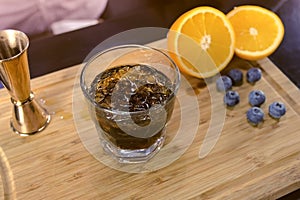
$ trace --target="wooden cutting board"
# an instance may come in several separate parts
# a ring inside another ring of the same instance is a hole
[[[241,95],[241,103],[233,109],[226,109],[224,125],[221,130],[221,134],[212,150],[203,158],[199,159],[199,152],[209,128],[215,128],[209,126],[211,121],[211,98],[206,84],[201,80],[185,76],[193,89],[190,93],[199,103],[199,109],[189,108],[189,101],[182,105],[182,109],[191,109],[195,112],[200,112],[200,117],[195,138],[182,156],[166,167],[147,173],[129,173],[120,171],[107,166],[95,158],[83,142],[76,128],[73,116],[74,111],[72,107],[73,89],[77,74],[83,65],[75,66],[46,75],[32,80],[32,88],[36,95],[52,114],[52,120],[49,126],[41,133],[28,137],[20,137],[12,132],[9,126],[9,121],[11,114],[11,105],[9,96],[4,88],[0,92],[0,145],[4,152],[2,159],[6,160],[6,168],[2,176],[11,181],[4,183],[9,185],[4,188],[7,197],[16,197],[23,200],[54,199],[267,199],[274,199],[300,188],[300,90],[288,80],[268,58],[255,62],[250,62],[234,58],[227,70],[233,67],[241,68],[245,73],[248,68],[255,66],[261,67],[263,74],[263,79],[253,86],[245,82],[242,86],[235,88]],[[266,114],[264,123],[258,127],[253,127],[247,123],[245,114],[249,106],[247,102],[247,95],[253,89],[261,89],[266,93],[267,101],[262,107],[267,113],[267,106],[274,101],[283,101],[287,107],[287,114],[278,122],[272,119]],[[188,123],[190,119],[181,119]]]

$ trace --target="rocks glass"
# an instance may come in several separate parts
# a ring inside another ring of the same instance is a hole
[[[98,54],[89,60],[82,70],[80,78],[80,83],[82,91],[87,101],[89,112],[98,132],[101,144],[106,152],[122,163],[133,163],[146,162],[160,150],[163,145],[165,137],[165,127],[172,114],[177,91],[178,91],[180,82],[180,74],[178,69],[167,53],[154,48],[138,45],[121,45],[106,50]]]

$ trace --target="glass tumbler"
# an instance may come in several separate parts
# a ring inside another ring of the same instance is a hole
[[[121,45],[103,51],[94,56],[87,62],[82,71],[80,77],[80,86],[87,102],[89,113],[96,127],[102,147],[109,155],[116,159],[121,163],[134,163],[145,162],[152,158],[163,146],[166,134],[165,127],[170,119],[172,114],[177,91],[178,91],[180,83],[180,73],[176,65],[165,51],[154,48],[140,45]]]

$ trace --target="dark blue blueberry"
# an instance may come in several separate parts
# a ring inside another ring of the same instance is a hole
[[[226,91],[230,89],[231,89],[232,85],[232,83],[231,79],[227,76],[221,76],[217,79],[216,84],[218,91]]]
[[[260,90],[254,90],[250,92],[248,98],[249,102],[251,106],[259,106],[263,104],[265,102],[266,98],[264,92]]]
[[[261,79],[262,73],[260,69],[258,68],[251,68],[247,71],[246,75],[247,79],[248,82],[253,84],[254,83]]]
[[[281,102],[273,102],[273,103],[269,105],[269,115],[274,118],[277,119],[281,118],[284,114],[285,116],[286,110],[286,109],[285,105]]]
[[[227,91],[224,97],[224,102],[226,105],[231,107],[236,105],[240,102],[240,98],[239,93],[235,91],[230,90],[228,91]]]
[[[233,85],[237,86],[242,84],[243,82],[243,75],[242,71],[241,71],[238,69],[231,69],[227,75],[231,78]]]
[[[253,125],[258,125],[259,123],[263,121],[264,117],[264,113],[262,109],[258,107],[251,107],[247,112],[247,118],[248,122],[249,122]]]

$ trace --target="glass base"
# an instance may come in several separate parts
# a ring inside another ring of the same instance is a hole
[[[154,156],[160,150],[164,143],[165,139],[164,133],[160,138],[157,139],[155,143],[148,148],[146,149],[138,149],[134,150],[128,149],[121,149],[113,144],[109,140],[105,139],[105,137],[103,133],[99,133],[100,137],[101,144],[105,152],[115,159],[120,163],[139,163],[146,162]]]

